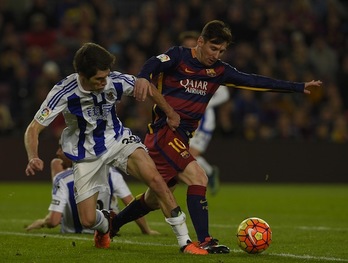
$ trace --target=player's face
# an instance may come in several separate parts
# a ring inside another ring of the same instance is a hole
[[[214,44],[209,41],[205,42],[203,38],[199,37],[197,44],[198,44],[197,50],[198,54],[197,58],[202,64],[206,66],[210,66],[214,64],[222,55],[226,50],[227,48],[227,43],[225,42],[221,44]]]
[[[82,76],[82,80],[81,82],[84,89],[90,91],[102,91],[106,85],[107,83],[107,76],[108,76],[110,72],[109,68],[108,70],[101,71],[103,70],[98,70],[96,74],[90,78],[88,79]]]

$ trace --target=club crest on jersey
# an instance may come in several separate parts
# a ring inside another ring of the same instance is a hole
[[[114,96],[113,92],[110,92],[106,94],[108,100],[114,100]]]
[[[183,158],[186,159],[190,157],[190,153],[189,152],[185,150],[186,151],[184,151],[180,153]]]
[[[40,113],[40,115],[38,117],[39,121],[43,121],[50,115],[51,111],[48,107],[45,107]]]
[[[206,71],[207,75],[211,77],[215,77],[216,75],[216,73],[214,69],[206,69]]]
[[[166,62],[170,60],[170,57],[169,56],[165,54],[160,54],[162,55],[159,55],[155,58],[157,58],[162,62]]]

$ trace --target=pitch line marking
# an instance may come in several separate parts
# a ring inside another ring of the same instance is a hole
[[[68,239],[87,241],[94,241],[92,236],[89,238],[70,235],[64,235],[37,233],[22,233],[16,232],[0,231],[0,235],[13,235],[20,236],[43,237],[48,237],[60,239],[65,239],[70,240]],[[348,259],[337,258],[331,257],[321,257],[306,255],[299,255],[283,253],[268,253],[268,255],[278,257],[291,258],[309,260],[339,262],[348,262]],[[157,246],[176,247],[179,245],[175,244],[166,244],[143,242],[137,242],[120,238],[116,238],[118,239],[113,239],[113,243],[131,244],[153,246]],[[244,251],[232,249],[231,251],[235,253],[245,253]]]
[[[277,226],[273,226],[272,229],[283,228],[288,228],[297,229],[305,231],[314,231],[312,230],[319,231],[337,231],[339,232],[344,231],[348,231],[348,228],[344,227],[338,227],[318,226],[283,226],[279,227]],[[32,220],[24,219],[13,219],[9,220],[5,219],[0,219],[0,223],[9,223],[7,222],[17,223],[28,224],[32,222]],[[211,227],[222,228],[232,229],[238,227],[238,225],[215,224],[214,224],[210,224]],[[167,225],[167,223],[158,221],[150,221],[148,222],[152,225],[156,225],[161,226]]]

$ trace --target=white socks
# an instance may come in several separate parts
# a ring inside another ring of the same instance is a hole
[[[177,217],[165,218],[166,222],[170,224],[177,238],[179,246],[182,247],[186,245],[187,245],[187,241],[190,240],[191,242],[190,236],[189,238],[187,226],[185,220],[186,220],[186,216],[183,211],[181,214]]]
[[[106,219],[104,215],[101,211],[97,209],[96,212],[96,221],[95,225],[90,229],[94,230],[97,230],[102,233],[106,233],[108,231],[109,227],[109,223],[107,219]]]

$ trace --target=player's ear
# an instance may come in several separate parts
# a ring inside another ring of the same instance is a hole
[[[200,35],[197,41],[197,45],[200,47],[204,45],[204,38],[201,36]]]

